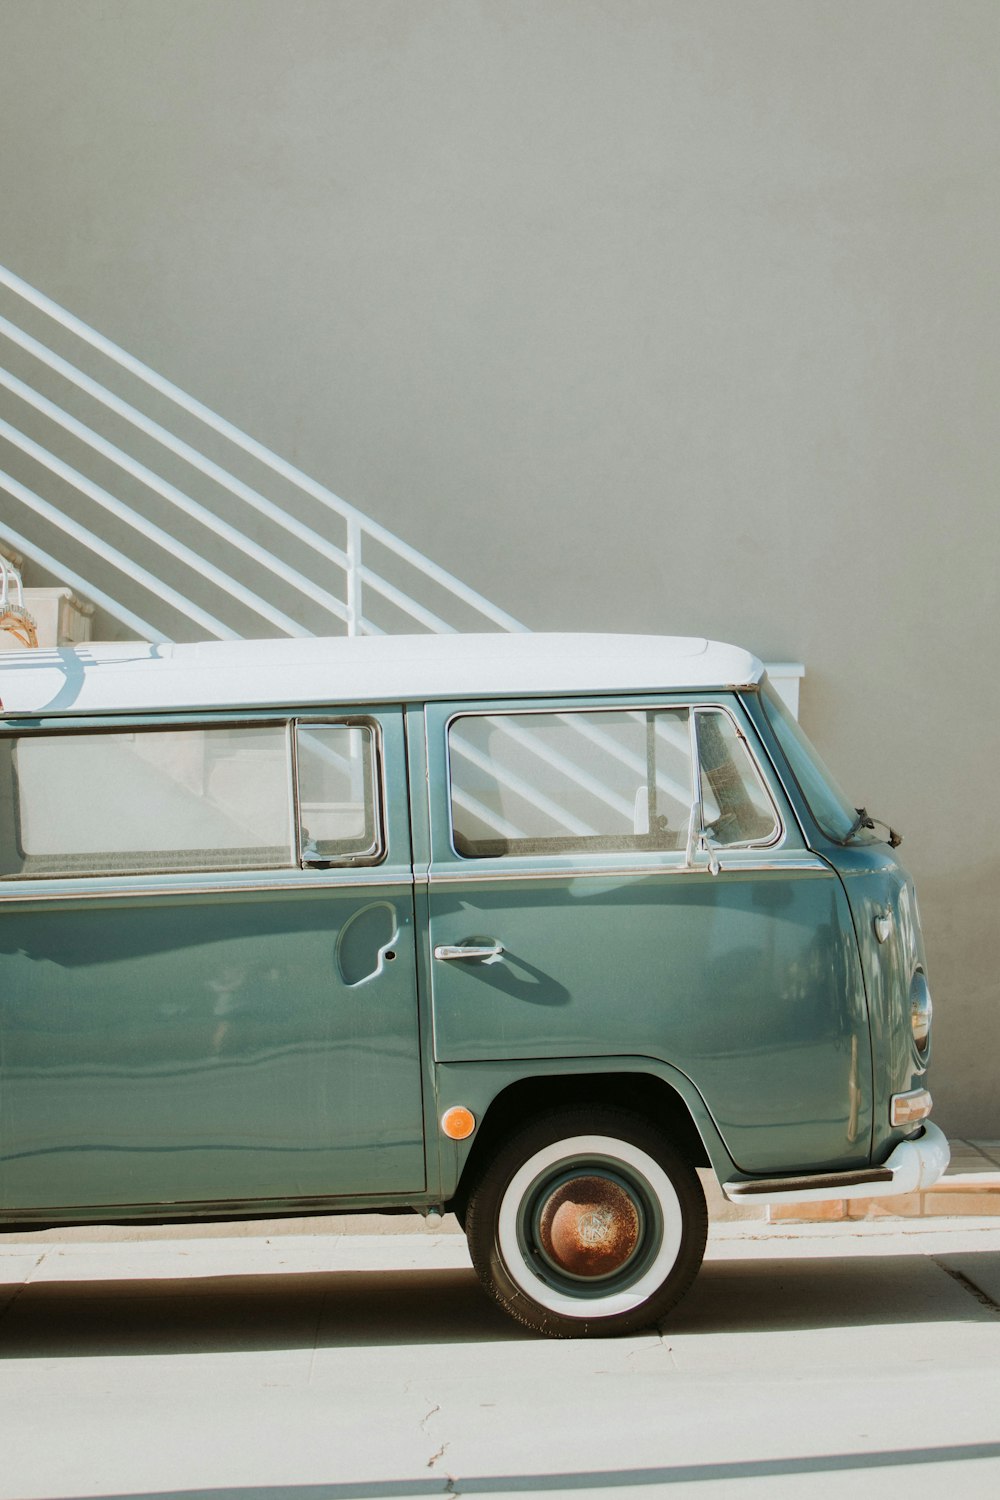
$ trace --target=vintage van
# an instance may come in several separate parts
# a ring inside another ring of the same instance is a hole
[[[768,1203],[910,1192],[934,1182],[948,1163],[945,1137],[927,1120],[931,1009],[913,884],[870,819],[845,800],[748,652],[697,638],[499,635],[109,646],[23,653],[0,667],[0,1222],[5,1228],[380,1211],[457,1212],[484,1285],[515,1319],[551,1335],[619,1333],[660,1320],[693,1280],[704,1250],[707,1210],[696,1167],[711,1167],[729,1200]]]

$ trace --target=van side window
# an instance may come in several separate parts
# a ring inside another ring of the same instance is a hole
[[[20,868],[7,872],[30,877],[142,873],[289,865],[293,858],[286,726],[72,733],[23,737],[13,742],[12,763],[16,837]]]
[[[718,710],[698,710],[695,714],[704,822],[720,847],[771,843],[778,835],[780,827],[776,812],[745,742],[729,715]]]
[[[381,841],[375,783],[374,735],[371,727],[355,725],[321,725],[299,724],[296,731],[300,850],[303,864],[325,864],[347,858],[373,857],[380,851]]]
[[[375,735],[368,725],[280,723],[223,727],[143,728],[128,732],[74,731],[0,740],[0,796],[9,809],[0,854],[0,875],[6,879],[296,868],[300,864],[335,864],[378,853],[381,837],[375,798]],[[293,734],[296,740],[300,813],[294,807]]]
[[[459,716],[449,727],[453,839],[456,852],[468,858],[529,854],[685,849],[692,787],[688,710],[616,710]]]

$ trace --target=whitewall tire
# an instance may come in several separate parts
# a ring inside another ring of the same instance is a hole
[[[553,1336],[601,1336],[652,1325],[685,1293],[702,1260],[706,1231],[705,1201],[695,1171],[650,1121],[621,1109],[563,1108],[538,1117],[504,1144],[480,1179],[470,1198],[466,1226],[473,1262],[488,1291],[519,1321]]]

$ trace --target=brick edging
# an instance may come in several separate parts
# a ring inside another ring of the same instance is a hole
[[[932,1188],[923,1192],[880,1198],[836,1199],[810,1203],[792,1203],[769,1206],[768,1217],[771,1222],[816,1222],[868,1220],[889,1217],[1000,1216],[1000,1172],[947,1175]]]

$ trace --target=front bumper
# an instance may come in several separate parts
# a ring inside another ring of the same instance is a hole
[[[737,1178],[721,1185],[728,1200],[739,1203],[774,1204],[894,1196],[922,1191],[933,1186],[945,1172],[950,1162],[949,1144],[941,1129],[926,1121],[919,1134],[898,1144],[882,1166],[851,1171],[769,1179]]]

